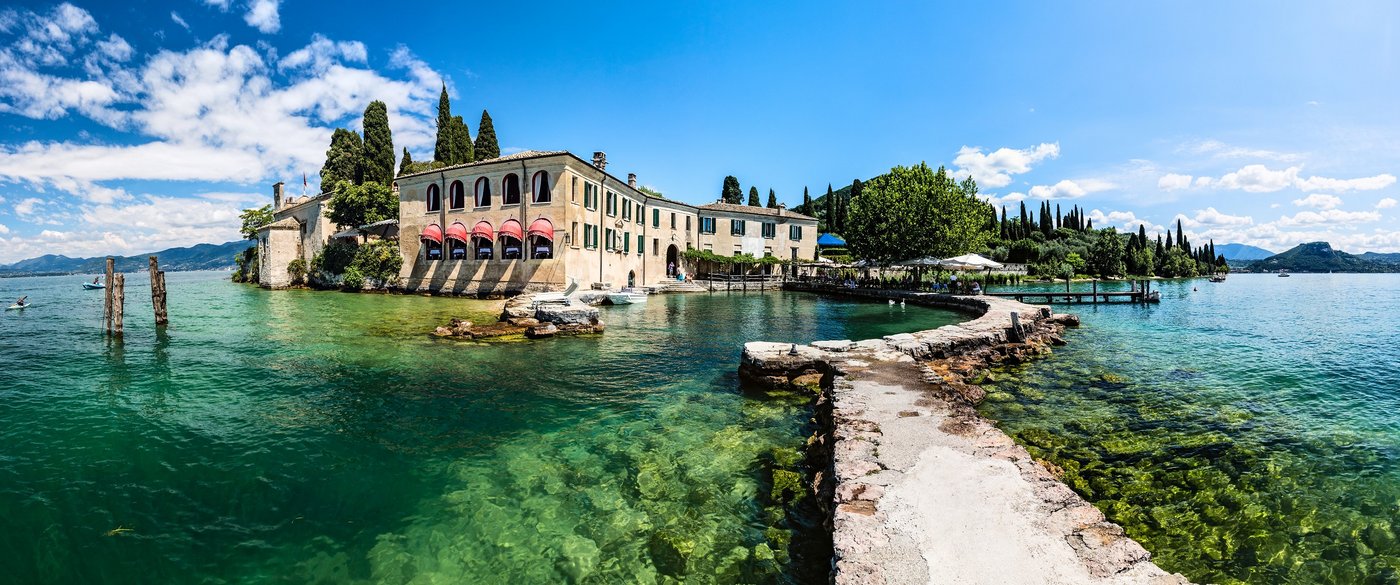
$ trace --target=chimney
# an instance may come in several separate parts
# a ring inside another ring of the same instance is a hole
[[[635,173],[628,173],[628,186],[633,189],[637,189],[637,177]]]
[[[595,151],[593,154],[593,165],[600,170],[605,170],[606,166],[607,166],[606,153],[601,151]]]
[[[281,209],[284,198],[284,183],[280,181],[273,185],[274,204],[273,208],[276,210]]]

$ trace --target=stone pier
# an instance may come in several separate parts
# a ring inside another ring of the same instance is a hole
[[[808,441],[809,460],[830,462],[814,473],[812,488],[826,507],[834,548],[833,580],[839,584],[972,583],[1001,584],[1068,584],[1072,583],[1181,584],[1187,579],[1168,573],[1150,561],[1150,554],[1056,477],[1054,466],[1037,460],[973,409],[985,394],[974,382],[989,365],[1035,359],[1063,341],[1059,336],[1064,327],[1078,325],[1077,318],[1008,299],[883,291],[838,291],[953,309],[976,315],[971,321],[931,330],[860,341],[838,340],[795,346],[787,343],[755,342],[745,345],[739,373],[748,381],[772,387],[820,386],[815,415],[822,429]],[[1021,327],[1013,328],[1013,312]]]

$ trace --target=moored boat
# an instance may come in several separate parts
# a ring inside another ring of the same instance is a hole
[[[623,289],[622,291],[613,293],[607,295],[609,302],[615,305],[634,304],[646,303],[647,299],[647,294],[633,289]]]
[[[105,289],[105,285],[101,284],[83,282],[82,285],[85,290],[94,290]]]
[[[1278,277],[1290,277],[1290,274],[1284,269],[1280,269],[1277,274]]]

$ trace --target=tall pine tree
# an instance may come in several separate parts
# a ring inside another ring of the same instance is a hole
[[[364,130],[363,155],[364,167],[363,182],[377,182],[386,186],[390,185],[394,178],[394,156],[392,148],[392,135],[388,124],[386,103],[376,100],[371,102],[364,112],[363,123]]]
[[[479,161],[488,160],[500,157],[500,149],[491,117],[487,111],[483,110],[478,128],[478,134],[474,144],[474,160]]]
[[[751,186],[749,193],[748,201],[747,205],[753,207],[758,207],[762,205],[759,198],[759,194],[756,186]]]
[[[827,193],[825,197],[825,218],[826,231],[833,234],[836,230],[835,225],[836,210],[835,205],[835,198],[832,187],[829,183]]]
[[[768,196],[767,204],[766,208],[776,209],[779,207],[775,192],[771,187]]]
[[[451,138],[452,146],[451,150],[454,158],[450,164],[456,165],[473,162],[474,159],[473,154],[474,147],[470,137],[469,130],[461,116],[454,116],[452,120],[452,127]]]
[[[453,118],[450,112],[450,100],[444,83],[440,94],[436,124],[436,137],[433,160],[448,165],[455,164],[456,156],[453,150],[454,143],[452,139],[453,131]]]
[[[737,205],[742,202],[742,190],[738,179],[732,175],[724,177],[722,188],[721,199],[724,203]]]
[[[362,142],[360,135],[347,129],[339,128],[334,130],[329,148],[326,153],[326,160],[320,172],[322,192],[329,192],[341,181],[347,181],[357,185],[363,181]]]
[[[810,216],[814,216],[814,211],[812,208],[812,200],[809,193],[808,188],[804,186],[802,210],[801,213]]]
[[[399,177],[407,173],[409,168],[413,163],[411,156],[407,148],[405,147],[401,158],[398,173]]]

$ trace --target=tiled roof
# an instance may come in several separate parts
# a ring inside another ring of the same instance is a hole
[[[757,207],[716,202],[699,206],[698,209],[728,212],[767,215],[789,218],[812,220],[816,220],[816,218],[812,217],[789,210],[780,208],[778,209],[763,207]]]
[[[546,151],[526,150],[523,151],[499,157],[490,159],[437,168],[403,175],[395,178],[398,180],[407,177],[417,176],[439,172],[495,163],[557,155],[568,154],[568,151]]]
[[[295,218],[287,217],[287,218],[266,224],[258,228],[258,231],[269,229],[299,229],[301,224]]]

